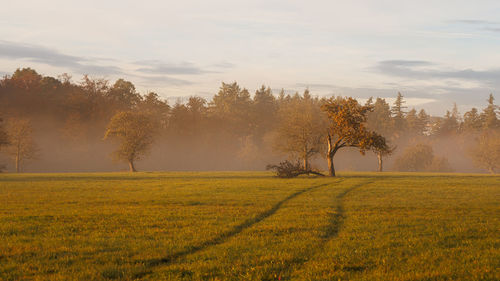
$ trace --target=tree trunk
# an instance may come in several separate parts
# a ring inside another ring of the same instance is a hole
[[[303,159],[303,168],[304,170],[308,170],[308,166],[309,166],[308,162],[308,158],[306,154]]]
[[[337,176],[335,174],[335,171],[333,159],[336,151],[335,152],[334,146],[332,143],[331,137],[329,133],[327,136],[328,149],[327,153],[328,169],[329,176],[333,177]]]
[[[129,166],[130,172],[136,172],[135,166],[134,165],[133,160],[129,160]]]
[[[327,158],[328,164],[328,168],[329,176],[334,177],[336,176],[335,171],[334,163],[333,161],[333,157],[334,155],[332,153],[328,153]]]
[[[383,163],[382,154],[380,152],[377,154],[378,160],[378,172],[382,172],[383,170]]]
[[[15,159],[16,173],[20,173],[20,157],[18,152]]]

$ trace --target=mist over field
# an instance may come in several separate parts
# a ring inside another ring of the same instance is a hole
[[[20,161],[20,170],[28,172],[96,172],[128,170],[127,163],[120,158],[113,159],[111,153],[116,150],[121,142],[103,138],[112,117],[121,112],[135,112],[146,113],[155,125],[154,133],[145,150],[135,160],[137,169],[145,171],[170,171],[264,170],[267,164],[275,164],[287,159],[291,161],[306,159],[315,170],[326,170],[326,134],[329,125],[321,106],[329,100],[337,100],[342,97],[320,97],[307,90],[302,93],[286,94],[284,90],[274,94],[270,87],[263,86],[252,93],[236,83],[223,84],[210,99],[192,96],[185,100],[169,103],[154,92],[142,94],[137,91],[133,83],[122,79],[113,81],[85,76],[81,81],[73,81],[67,74],[59,77],[44,76],[29,68],[24,68],[4,77],[0,82],[0,115],[8,129],[9,122],[24,120],[29,124],[35,155]],[[474,162],[473,151],[477,148],[479,136],[485,132],[497,131],[500,123],[493,95],[488,100],[484,100],[484,107],[461,113],[454,104],[445,116],[429,116],[423,108],[418,112],[407,105],[404,96],[396,92],[397,98],[391,105],[384,99],[375,97],[364,102],[365,107],[370,108],[363,126],[381,135],[393,150],[392,154],[384,157],[384,170],[397,170],[447,172],[485,172],[484,167]],[[363,149],[359,147],[347,147],[339,151],[334,160],[337,170],[356,171],[377,171],[377,154],[369,149]],[[395,160],[402,157],[406,149],[422,144],[431,148],[431,158],[444,159],[440,167],[403,168],[400,163],[395,166]],[[6,171],[14,171],[15,145],[11,142],[0,149],[1,163],[6,164]],[[306,137],[300,135],[302,130],[308,130]],[[306,148],[310,150],[305,156],[301,151]],[[493,145],[491,153],[496,153],[497,147]]]

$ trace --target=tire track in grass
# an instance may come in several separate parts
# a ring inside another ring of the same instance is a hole
[[[370,180],[369,181],[365,181],[357,184],[345,190],[339,194],[335,198],[335,206],[336,204],[335,212],[331,215],[330,219],[330,223],[328,227],[325,232],[325,234],[323,237],[325,244],[329,240],[337,236],[346,218],[345,213],[343,200],[347,195],[355,190],[367,185],[368,185],[374,182]]]
[[[318,254],[324,248],[323,246],[330,241],[336,237],[337,237],[343,225],[346,218],[345,214],[344,203],[344,198],[349,194],[358,189],[362,187],[370,184],[374,182],[373,180],[368,180],[354,185],[346,189],[335,197],[334,204],[336,206],[335,211],[330,217],[330,223],[326,229],[322,237],[322,241],[312,252],[308,253],[311,258],[302,263],[296,263],[294,269],[291,268],[295,265],[289,264],[286,269],[292,269],[291,275],[281,280],[297,279],[297,276],[292,272],[296,272],[304,267],[307,262],[312,260],[312,258]]]
[[[333,184],[334,183],[326,183],[324,184],[316,185],[308,188],[302,189],[290,195],[277,203],[273,207],[253,218],[249,219],[227,231],[213,238],[192,246],[185,249],[158,259],[154,259],[146,261],[146,266],[150,268],[162,265],[167,265],[178,259],[203,250],[209,247],[221,244],[240,233],[246,229],[249,228],[276,213],[282,206],[284,204],[302,194],[325,186]],[[342,181],[337,181],[335,183],[339,183]]]

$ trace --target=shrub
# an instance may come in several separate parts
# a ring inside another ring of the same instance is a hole
[[[434,157],[434,158],[431,164],[427,169],[428,171],[433,172],[452,172],[454,171],[446,157]]]
[[[424,144],[418,144],[411,147],[406,148],[402,155],[398,157],[395,161],[394,168],[399,171],[424,171],[431,165],[434,158],[433,150],[431,146]]]

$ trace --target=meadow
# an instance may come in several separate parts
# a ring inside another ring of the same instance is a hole
[[[341,173],[337,178],[303,177],[292,179],[279,179],[266,172],[171,172],[165,173],[27,174],[0,174],[0,280],[500,280],[500,177],[487,175],[392,173]]]

